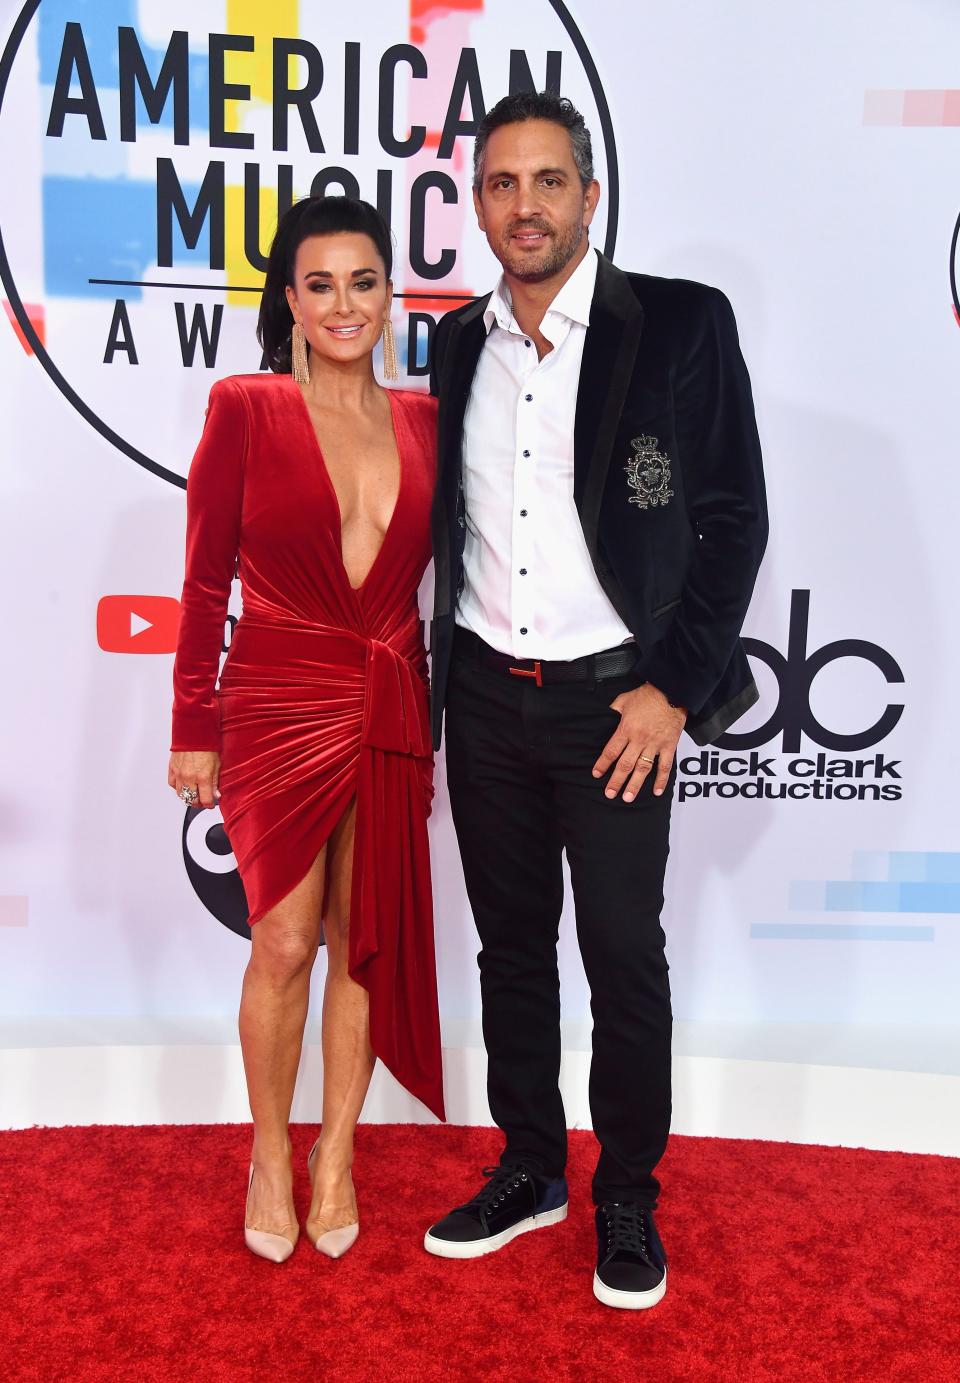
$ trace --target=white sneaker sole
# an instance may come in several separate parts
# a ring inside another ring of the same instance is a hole
[[[477,1258],[495,1252],[504,1247],[517,1237],[528,1232],[562,1222],[567,1218],[568,1205],[566,1203],[557,1209],[527,1218],[496,1235],[479,1241],[465,1242],[449,1241],[433,1237],[428,1229],[424,1239],[424,1247],[427,1252],[442,1258],[462,1260]]]
[[[632,1310],[642,1310],[651,1308],[660,1302],[666,1294],[667,1279],[665,1270],[663,1281],[655,1287],[646,1292],[630,1292],[613,1289],[604,1284],[595,1272],[593,1287],[595,1297],[604,1304],[614,1308]]]

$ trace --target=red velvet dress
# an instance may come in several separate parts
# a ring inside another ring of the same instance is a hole
[[[174,685],[173,749],[221,751],[220,804],[254,924],[302,880],[353,798],[357,797],[348,970],[370,995],[370,1038],[373,1050],[407,1089],[444,1118],[427,825],[432,788],[426,660],[416,594],[430,555],[429,514],[436,464],[436,402],[424,393],[388,391],[400,463],[400,494],[380,551],[362,586],[351,588],[342,559],[340,509],[299,386],[287,374],[228,377],[212,388],[205,429],[190,471],[187,489],[187,557]],[[243,608],[217,688],[217,673],[230,586],[235,571],[241,579]]]

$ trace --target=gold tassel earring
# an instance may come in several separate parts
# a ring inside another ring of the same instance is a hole
[[[394,381],[399,377],[399,373],[395,335],[392,320],[388,317],[385,321],[382,333],[384,377],[389,380]]]
[[[302,324],[297,321],[292,328],[291,337],[291,355],[293,379],[299,384],[305,385],[309,383],[310,377],[307,346],[305,334]]]

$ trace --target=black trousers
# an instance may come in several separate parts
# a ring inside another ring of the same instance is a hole
[[[548,1177],[562,1176],[567,1156],[566,1123],[558,1084],[561,1052],[557,941],[563,900],[562,853],[566,849],[574,897],[578,940],[591,993],[593,1044],[589,1091],[593,1127],[602,1148],[593,1182],[594,1201],[629,1200],[653,1207],[660,1187],[653,1172],[666,1147],[671,1111],[671,1008],[664,933],[660,925],[673,781],[662,797],[654,797],[652,773],[633,803],[604,798],[605,781],[592,778],[592,766],[620,718],[609,704],[618,694],[639,684],[642,676],[538,687],[530,680],[479,666],[462,639],[454,653],[446,702],[446,754],[449,791],[467,889],[481,943],[479,961],[491,1115],[507,1137],[502,1162],[521,1162]]]

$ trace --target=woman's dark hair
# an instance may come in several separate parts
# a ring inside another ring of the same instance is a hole
[[[280,373],[291,373],[291,333],[294,321],[286,296],[286,287],[293,284],[296,257],[300,244],[310,236],[357,232],[369,236],[383,261],[387,280],[392,276],[393,248],[390,228],[378,210],[367,202],[346,196],[307,197],[291,206],[280,219],[270,250],[257,327],[257,337],[271,370]]]

